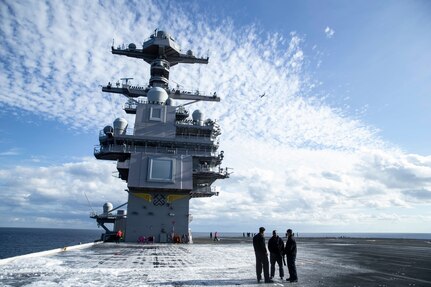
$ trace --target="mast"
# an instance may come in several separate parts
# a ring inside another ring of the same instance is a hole
[[[94,150],[95,158],[103,160],[116,160],[119,177],[127,182],[128,202],[127,216],[125,215],[115,222],[114,229],[122,229],[125,233],[125,241],[132,242],[150,238],[156,242],[169,242],[186,241],[189,236],[189,223],[192,219],[189,210],[189,199],[197,197],[210,197],[219,194],[212,185],[218,179],[229,178],[229,171],[221,166],[224,155],[223,151],[218,152],[219,143],[218,138],[221,133],[219,125],[213,119],[205,119],[201,111],[195,110],[189,119],[189,113],[184,106],[199,101],[221,101],[217,94],[205,95],[198,91],[193,92],[169,88],[169,76],[170,68],[178,64],[208,64],[208,58],[199,58],[194,56],[191,50],[183,54],[174,39],[165,31],[155,31],[139,50],[133,42],[125,48],[111,48],[112,54],[142,59],[151,66],[151,76],[147,87],[131,85],[132,78],[122,78],[122,85],[118,80],[114,87],[110,82],[101,88],[103,92],[122,94],[129,99],[124,108],[127,113],[136,115],[133,132],[129,131],[127,120],[120,118],[116,119],[112,126],[106,126],[100,134],[99,139],[100,145]],[[190,101],[182,105],[174,106],[171,99]]]

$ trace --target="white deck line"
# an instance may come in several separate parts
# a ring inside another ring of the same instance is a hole
[[[38,252],[22,255],[8,258],[0,259],[0,266],[11,262],[18,259],[29,258],[54,255],[59,253],[64,252],[81,249],[88,248],[97,244],[104,243],[100,241],[101,242],[95,242],[87,243],[71,246],[67,246],[60,248],[54,249]]]

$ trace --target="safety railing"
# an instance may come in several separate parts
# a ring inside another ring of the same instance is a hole
[[[136,152],[151,153],[158,153],[180,155],[192,155],[213,156],[217,156],[217,153],[211,149],[198,148],[193,150],[184,148],[179,148],[157,147],[153,147],[139,146],[129,145],[98,145],[94,147],[94,153],[95,155],[103,153],[132,153]]]
[[[193,190],[192,189],[191,196],[194,197],[203,197],[214,196],[212,195],[218,196],[219,194],[217,187],[209,186],[205,186],[203,187],[199,187]]]

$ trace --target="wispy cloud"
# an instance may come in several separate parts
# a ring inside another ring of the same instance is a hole
[[[334,36],[335,32],[333,29],[328,26],[327,26],[324,31],[324,34],[325,32],[327,38],[332,38]]]
[[[161,15],[155,3],[137,4],[136,10],[141,12],[141,17],[120,18],[126,22],[119,26],[118,11],[135,14],[130,7],[122,5],[99,5],[95,3],[87,3],[82,7],[58,1],[55,6],[47,2],[39,2],[29,9],[22,9],[20,2],[13,2],[2,12],[3,23],[1,33],[5,42],[2,61],[5,76],[1,79],[3,88],[0,94],[0,102],[14,108],[27,110],[46,117],[53,118],[77,129],[99,129],[108,124],[117,116],[122,116],[134,121],[120,109],[126,99],[117,95],[102,94],[98,85],[127,76],[135,77],[135,81],[145,85],[148,80],[148,66],[139,61],[111,55],[109,46],[113,37],[119,42],[142,42],[153,31],[153,27],[165,26],[177,38],[180,45],[185,49],[192,48],[196,54],[206,55],[209,50],[210,64],[204,67],[196,65],[180,65],[172,68],[171,79],[187,88],[215,91],[224,99],[221,105],[195,105],[205,111],[212,111],[207,115],[221,120],[227,138],[235,137],[238,133],[270,139],[273,143],[299,147],[309,146],[345,149],[358,148],[364,145],[381,145],[374,128],[352,119],[313,96],[313,83],[304,70],[304,53],[301,48],[302,39],[294,33],[287,35],[274,34],[266,37],[256,27],[236,27],[228,21],[223,21],[222,25],[212,26],[200,21],[192,22],[179,7],[173,7],[176,16]],[[260,99],[258,95],[266,92],[267,97]],[[135,26],[144,27],[137,32]]]
[[[161,9],[158,1],[124,5],[113,2],[108,5],[92,2],[75,3],[42,1],[29,3],[15,2],[2,3],[0,34],[4,45],[0,52],[0,70],[4,76],[0,78],[0,105],[16,111],[24,110],[56,120],[76,129],[97,130],[110,123],[118,116],[124,116],[133,126],[133,119],[120,110],[126,99],[116,95],[102,94],[98,85],[127,76],[135,77],[135,83],[147,85],[150,68],[142,61],[110,55],[110,46],[114,37],[116,43],[142,42],[158,27],[166,27],[184,50],[192,49],[196,55],[210,56],[209,66],[177,65],[172,68],[170,78],[186,88],[219,93],[222,103],[195,104],[208,117],[219,119],[222,129],[221,148],[225,150],[225,165],[235,168],[232,177],[218,184],[222,192],[219,198],[192,200],[191,208],[195,215],[194,226],[205,229],[208,224],[218,225],[221,217],[226,218],[224,228],[252,227],[263,223],[284,226],[287,216],[290,223],[300,226],[337,225],[349,227],[365,221],[370,225],[380,226],[396,208],[413,208],[429,203],[431,158],[404,154],[391,144],[381,140],[377,129],[326,103],[315,90],[316,83],[306,70],[307,58],[302,48],[303,40],[298,34],[267,34],[255,27],[236,27],[230,20],[195,19],[174,2]],[[77,218],[83,222],[88,210],[81,190],[86,190],[93,203],[100,205],[105,201],[122,202],[126,200],[125,183],[111,177],[116,165],[87,159],[78,162],[48,167],[17,167],[12,170],[0,170],[2,189],[8,207],[0,207],[0,213],[11,222],[19,218],[25,221],[31,213],[41,218]],[[411,214],[397,210],[399,218],[408,224]],[[329,39],[334,36],[335,31],[327,26],[325,33]],[[425,221],[431,214],[424,214]]]
[[[15,156],[20,155],[20,150],[15,148],[10,149],[5,151],[0,151],[0,157],[3,156]]]

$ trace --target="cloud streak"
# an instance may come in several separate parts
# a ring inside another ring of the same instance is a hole
[[[328,26],[327,26],[324,31],[325,34],[328,39],[333,38],[333,37],[335,33],[335,31],[333,29]]]
[[[343,226],[360,229],[365,221],[370,226],[388,226],[395,229],[394,218],[408,229],[412,218],[410,210],[430,203],[431,159],[425,156],[403,154],[392,144],[382,140],[377,129],[337,108],[331,106],[318,96],[318,83],[307,72],[307,56],[302,48],[304,40],[297,34],[268,34],[256,27],[237,27],[230,20],[193,16],[177,4],[148,1],[144,3],[113,3],[83,2],[76,3],[39,1],[26,8],[27,3],[17,1],[10,3],[2,3],[0,36],[4,39],[4,48],[0,52],[0,69],[4,76],[0,78],[0,106],[9,112],[25,111],[58,121],[74,129],[85,129],[94,133],[119,116],[126,117],[133,126],[133,119],[120,110],[126,99],[118,95],[102,94],[99,85],[127,76],[135,77],[134,83],[148,84],[149,67],[140,60],[110,55],[110,46],[114,37],[116,44],[141,43],[158,27],[165,28],[173,35],[184,50],[191,49],[198,55],[211,57],[209,65],[177,65],[171,69],[172,86],[179,82],[185,89],[215,92],[222,97],[222,103],[194,104],[209,117],[218,119],[222,127],[221,147],[226,151],[225,163],[235,171],[231,178],[219,183],[221,196],[214,199],[193,199],[191,206],[195,219],[192,225],[201,230],[220,224],[220,217],[225,218],[224,230],[255,227],[262,223],[283,227],[286,221],[298,227],[307,228]],[[59,225],[75,220],[84,225],[88,224],[88,209],[83,202],[83,189],[97,207],[109,200],[119,204],[126,200],[125,183],[111,177],[116,165],[84,158],[76,162],[53,166],[28,167],[20,166],[10,170],[0,170],[1,181],[8,207],[1,207],[0,212],[8,223],[29,224],[31,215],[46,223],[57,217]],[[325,33],[329,39],[335,32],[327,26]],[[431,216],[429,212],[422,217],[428,223]]]

